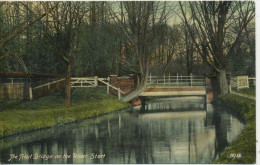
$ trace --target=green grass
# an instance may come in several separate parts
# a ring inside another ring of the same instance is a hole
[[[252,96],[256,96],[256,92],[254,91],[256,91],[254,86],[252,87],[243,89],[235,90],[235,92],[247,95]]]
[[[72,105],[69,107],[65,107],[64,103],[65,101],[64,94],[60,92],[61,93],[55,93],[49,96],[44,97],[31,101],[4,100],[0,100],[0,137],[6,136],[27,131],[35,130],[40,129],[71,122],[78,121],[89,118],[104,114],[120,109],[130,106],[128,103],[124,103],[120,101],[115,97],[107,94],[105,90],[101,88],[79,88],[72,91]]]
[[[216,160],[211,163],[231,164],[235,164],[248,163],[246,164],[255,163],[256,161],[256,102],[253,100],[238,96],[230,94],[226,94],[228,95],[221,95],[213,102],[216,104],[224,105],[240,115],[247,121],[246,125],[244,129],[240,135],[231,146],[229,146],[223,154]],[[240,154],[243,156],[240,158],[231,158],[230,155],[232,154]]]

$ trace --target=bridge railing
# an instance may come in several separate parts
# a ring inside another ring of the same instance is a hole
[[[148,87],[153,87],[167,86],[172,87],[176,86],[177,87],[181,86],[185,87],[190,86],[190,87],[199,86],[205,86],[206,83],[205,78],[204,76],[192,76],[194,75],[188,76],[184,76],[180,75],[174,76],[168,75],[167,77],[166,75],[162,76],[155,76],[149,75],[148,80]]]

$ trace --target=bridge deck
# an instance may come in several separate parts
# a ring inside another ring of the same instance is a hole
[[[205,87],[183,87],[173,88],[169,88],[165,87],[167,88],[147,88],[138,96],[195,96],[206,95],[206,91]]]

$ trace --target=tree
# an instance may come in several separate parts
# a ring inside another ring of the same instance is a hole
[[[157,25],[154,27],[155,39],[155,43],[157,44],[156,48],[157,48],[153,54],[151,60],[151,64],[150,68],[153,69],[153,74],[156,74],[156,70],[159,75],[161,74],[159,73],[166,73],[166,71],[170,72],[170,68],[174,60],[180,52],[180,47],[182,39],[180,29],[178,25],[173,25],[172,27],[167,24],[159,24],[161,25]]]
[[[59,2],[55,2],[54,8],[47,8],[43,14],[41,10],[36,10],[37,6],[41,3],[27,2],[29,3],[23,2],[9,2],[7,3],[1,3],[0,7],[4,12],[3,16],[2,14],[3,26],[2,31],[0,31],[0,49],[1,53],[0,58],[1,63],[3,63],[1,70],[14,71],[12,70],[19,71],[19,64],[21,65],[23,70],[29,74],[30,73],[25,63],[26,63],[21,57],[22,52],[29,48],[29,43],[31,44],[33,40],[40,36],[34,34],[32,35],[32,31],[39,31],[37,26],[45,16],[49,14],[55,7]],[[13,60],[11,59],[9,57],[13,57]],[[30,57],[27,58],[30,59]],[[29,62],[31,61],[26,61]]]
[[[185,44],[186,58],[187,74],[189,77],[192,72],[194,59],[193,60],[194,54],[194,45],[192,41],[191,42],[191,37],[188,32],[187,29],[187,28],[184,24],[184,36]]]
[[[66,95],[65,104],[66,106],[70,106],[71,102],[71,71],[76,57],[78,53],[78,48],[81,37],[80,32],[80,28],[82,24],[85,20],[85,15],[87,12],[87,7],[85,2],[61,2],[55,9],[51,14],[53,21],[53,26],[51,25],[50,29],[54,29],[54,32],[57,38],[57,49],[59,50],[59,54],[63,60],[66,64],[66,73],[65,71],[66,79]]]
[[[218,2],[207,2],[189,2],[185,8],[189,11],[187,15],[184,11],[183,3],[179,2],[180,7],[182,14],[182,19],[186,26],[194,44],[196,48],[200,55],[207,64],[216,72],[221,94],[224,94],[228,92],[228,87],[226,75],[226,68],[228,59],[230,55],[238,44],[239,39],[249,23],[253,20],[255,15],[255,11],[254,2],[249,1],[245,2],[220,1]],[[234,28],[239,28],[235,31],[238,33],[234,33]]]
[[[22,22],[17,25],[15,25],[11,28],[6,31],[2,34],[0,34],[0,47],[2,46],[14,38],[18,36],[24,32],[25,31],[32,27],[33,25],[39,21],[53,10],[58,4],[57,2],[52,8],[48,9],[45,13],[40,15],[40,16],[37,17],[33,20],[28,23],[25,21]]]
[[[150,63],[152,55],[157,48],[155,42],[155,36],[154,29],[155,31],[155,26],[166,22],[167,18],[168,18],[170,9],[167,7],[166,3],[149,1],[150,2],[142,2],[135,1],[131,2],[120,2],[119,5],[120,12],[117,13],[111,9],[111,15],[115,22],[120,26],[132,48],[133,48],[137,66],[138,70],[138,75],[137,86],[135,90],[126,96],[122,97],[122,101],[127,102],[135,97],[145,89],[148,77]]]

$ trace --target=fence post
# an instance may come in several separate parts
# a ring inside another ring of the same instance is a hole
[[[233,92],[232,91],[232,88],[230,83],[229,88],[229,93]]]
[[[164,86],[165,84],[165,72],[164,74]]]
[[[108,79],[107,90],[107,94],[109,94],[109,85],[108,85],[110,81],[110,78],[108,76],[107,81]]]
[[[239,90],[239,76],[237,76],[237,90]]]
[[[182,73],[180,77],[181,79],[181,86],[183,86],[182,75]]]
[[[95,82],[94,81],[95,87],[98,87],[98,77],[97,76],[93,77],[96,79],[94,80]]]
[[[82,87],[83,86],[82,82],[82,78],[80,78],[81,86]]]
[[[118,98],[120,101],[121,97],[120,88],[118,88]]]
[[[246,78],[247,86],[249,89],[249,85],[248,76]]]
[[[29,87],[29,96],[30,100],[34,100],[33,99],[32,87]]]
[[[190,75],[191,85],[192,87],[192,72]]]
[[[177,80],[177,85],[179,85],[178,77],[178,73],[177,72],[177,77],[176,82]]]
[[[150,72],[150,84],[152,81],[152,76]]]
[[[11,82],[13,85],[13,78],[11,78]]]
[[[169,86],[170,84],[170,73],[169,75]]]

